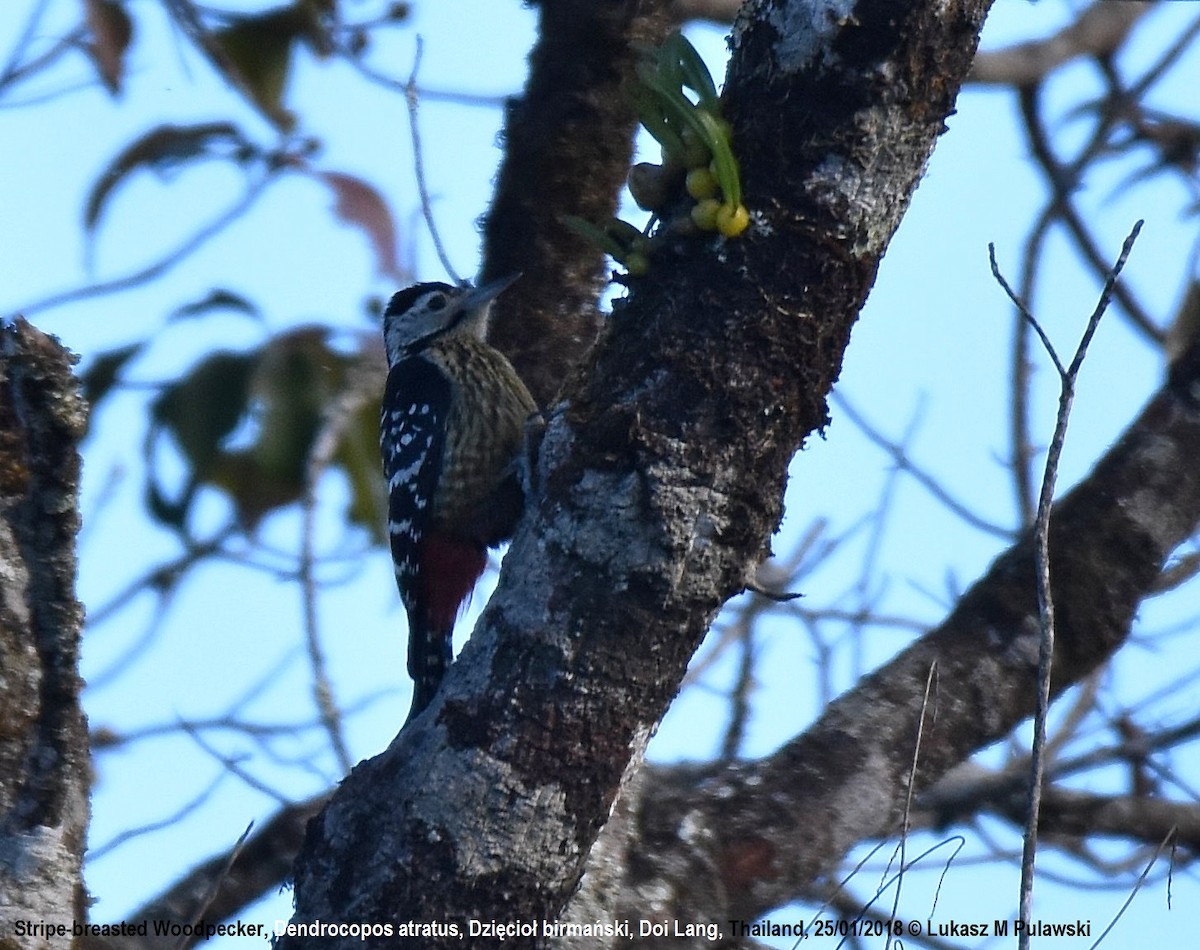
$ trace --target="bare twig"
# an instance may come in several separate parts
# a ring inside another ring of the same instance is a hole
[[[1048,218],[1046,224],[1061,220],[1088,266],[1099,276],[1109,272],[1108,262],[1071,198],[1089,164],[1108,146],[1110,132],[1124,113],[1116,109],[1101,111],[1096,129],[1074,159],[1068,162],[1060,162],[1054,153],[1039,113],[1040,98],[1036,87],[1022,90],[1019,99],[1024,126],[1032,153],[1045,172],[1052,194],[1043,214]],[[1156,346],[1162,346],[1165,335],[1126,285],[1118,285],[1111,291],[1135,329]]]
[[[172,813],[162,818],[133,827],[123,829],[112,838],[102,844],[90,846],[88,850],[88,860],[94,863],[131,840],[174,826],[207,802],[229,775],[228,771],[221,771],[208,785],[195,796]]]
[[[929,667],[914,746],[912,760],[903,812],[899,846],[900,872],[897,877],[897,885],[891,910],[892,919],[898,919],[903,878],[903,872],[906,865],[905,857],[909,833],[919,765],[926,722],[930,711],[930,700],[937,680],[938,670],[936,661]],[[895,935],[889,930],[886,946],[890,948],[893,944]]]
[[[1177,62],[1200,34],[1200,17],[1179,33],[1175,41],[1164,53],[1157,63],[1150,67],[1142,77],[1130,87],[1129,93],[1131,97],[1138,99],[1165,74],[1168,69]]]
[[[1032,920],[1032,893],[1041,793],[1045,770],[1046,722],[1049,706],[1054,643],[1054,607],[1051,589],[1049,554],[1050,516],[1058,469],[1078,375],[1089,345],[1110,302],[1116,282],[1142,226],[1139,220],[1125,241],[1117,261],[1113,266],[1069,366],[1063,365],[1052,344],[1036,319],[1003,278],[996,263],[994,245],[988,245],[992,273],[1018,309],[1038,334],[1060,375],[1061,390],[1054,434],[1048,450],[1035,524],[1035,548],[1040,630],[1037,702],[1034,723],[1029,790],[1029,807],[1023,850],[1019,916],[1026,925]],[[1018,943],[1021,950],[1027,950],[1030,940],[1027,926],[1023,929]]]
[[[886,473],[877,504],[871,514],[863,556],[853,591],[855,618],[851,625],[850,638],[852,656],[851,667],[856,677],[865,673],[864,646],[864,630],[870,622],[874,607],[873,599],[881,595],[872,588],[879,587],[879,563],[889,516],[892,510],[903,471],[902,465],[894,465]],[[922,409],[919,405],[892,456],[907,459],[910,444],[919,426]]]
[[[287,796],[263,782],[245,770],[234,756],[228,755],[211,745],[198,733],[184,726],[183,731],[200,749],[211,757],[229,773],[238,778],[249,787],[273,799],[281,805],[289,804]]]
[[[302,593],[306,642],[312,670],[314,699],[343,774],[348,773],[353,765],[343,732],[340,714],[329,679],[317,623],[316,582],[314,571],[314,523],[317,487],[321,477],[333,460],[345,430],[370,396],[376,382],[374,376],[359,369],[325,413],[321,428],[311,448],[307,462],[302,508],[301,544],[299,560],[299,580]]]
[[[755,657],[754,626],[744,615],[738,624],[741,649],[738,671],[730,698],[730,722],[723,739],[720,757],[722,761],[732,761],[737,757],[745,737],[746,726],[750,715],[750,698],[754,684],[754,665]]]
[[[236,203],[151,264],[123,276],[89,284],[56,293],[14,308],[12,312],[22,313],[26,317],[64,304],[126,290],[157,278],[179,263],[249,210],[262,194],[273,176],[269,172],[251,182],[242,196]]]
[[[408,111],[411,137],[414,155],[414,168],[423,215],[441,265],[454,283],[461,283],[461,279],[455,270],[442,240],[434,217],[424,169],[423,152],[418,120],[419,98],[416,82],[423,51],[422,37],[418,36],[416,40],[416,48],[411,74],[404,90]]]
[[[13,46],[3,70],[0,70],[0,88],[12,80],[21,68],[20,63],[32,39],[37,33],[40,21],[49,3],[49,0],[38,0],[31,11],[19,36]]]
[[[830,398],[863,433],[872,442],[888,453],[893,459],[898,468],[906,472],[949,510],[971,526],[999,538],[1011,541],[1013,532],[1001,526],[986,520],[970,510],[968,506],[954,498],[939,482],[911,460],[902,447],[886,438],[865,419],[843,394],[835,389]]]
[[[35,36],[43,13],[48,4],[47,0],[41,0],[30,14],[20,36],[10,52],[9,58],[0,74],[0,93],[6,92],[9,87],[50,66],[58,57],[79,47],[87,36],[87,28],[81,24],[57,39],[48,49],[32,59],[22,62],[24,54]],[[21,102],[6,104],[25,106],[32,105],[48,97],[78,88],[73,86],[65,90],[58,90],[48,95],[25,99]],[[92,85],[95,81],[90,81],[82,85]]]
[[[220,872],[214,876],[208,889],[198,904],[189,923],[194,927],[212,904],[216,897],[221,887],[229,876],[230,872],[254,826],[251,820],[228,853],[225,863]],[[191,942],[191,936],[185,932],[180,938],[176,945],[177,950],[181,950]]]
[[[1088,950],[1094,950],[1101,945],[1111,930],[1122,917],[1148,876],[1150,871],[1170,841],[1172,845],[1177,832],[1173,828],[1158,846],[1154,855],[1149,862],[1125,901],[1112,920]]]
[[[1012,476],[1016,507],[1022,528],[1032,525],[1035,514],[1033,463],[1036,452],[1030,433],[1030,403],[1033,366],[1030,356],[1030,327],[1019,307],[1014,314],[1010,371],[1009,468]],[[1044,243],[1053,219],[1048,207],[1039,217],[1025,243],[1021,272],[1021,300],[1033,300]],[[1020,91],[1022,96],[1036,95],[1037,87]]]
[[[206,916],[212,920],[229,919],[256,900],[275,890],[288,876],[296,853],[300,846],[308,820],[318,812],[328,798],[328,793],[322,793],[307,800],[287,805],[257,825],[257,830],[234,849],[219,854],[195,867],[151,900],[129,914],[127,920],[167,919],[179,921],[191,919],[202,899],[206,904]],[[81,950],[110,950],[113,945],[85,937],[80,943]],[[154,944],[129,941],[121,945],[140,949]],[[192,947],[204,940],[202,931],[190,940]]]

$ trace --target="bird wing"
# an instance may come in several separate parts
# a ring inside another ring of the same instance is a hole
[[[413,357],[396,363],[389,372],[381,415],[381,452],[389,499],[388,522],[390,543],[398,586],[406,609],[411,612],[417,600],[418,547],[430,523],[445,443],[446,420],[450,404],[450,382],[436,365],[421,357]]]

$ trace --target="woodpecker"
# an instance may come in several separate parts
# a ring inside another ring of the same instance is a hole
[[[409,721],[431,702],[451,661],[453,624],[486,566],[488,549],[510,539],[524,503],[519,469],[526,423],[537,411],[533,398],[506,357],[484,341],[491,302],[516,279],[511,277],[476,288],[424,282],[395,293],[384,311],[383,332],[389,367],[381,411],[380,447],[389,496],[388,529],[396,579],[409,622],[408,671],[415,684]]]

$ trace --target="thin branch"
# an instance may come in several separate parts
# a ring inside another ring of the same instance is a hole
[[[1089,345],[1110,302],[1114,288],[1144,222],[1138,221],[1124,242],[1120,256],[1110,271],[1099,300],[1090,318],[1069,367],[1064,367],[1043,329],[1003,278],[996,263],[994,244],[988,246],[992,273],[1040,337],[1060,374],[1061,391],[1054,435],[1049,446],[1035,524],[1035,554],[1040,628],[1037,705],[1035,712],[1029,790],[1029,808],[1023,849],[1020,894],[1020,919],[1028,925],[1032,919],[1032,894],[1038,823],[1045,767],[1046,739],[1046,719],[1049,711],[1054,643],[1054,605],[1051,590],[1049,554],[1049,526],[1054,490],[1077,378]],[[1021,950],[1027,950],[1030,939],[1027,926],[1018,940]]]
[[[343,25],[334,35],[334,49],[348,64],[366,80],[391,92],[409,95],[411,90],[420,99],[428,101],[438,101],[476,108],[501,109],[509,100],[512,93],[474,93],[457,90],[415,86],[415,73],[406,81],[402,81],[374,68],[364,61],[362,54],[363,48],[356,45],[352,37],[364,28],[390,24],[396,21],[388,18],[374,23],[358,23],[350,27]],[[419,60],[421,39],[417,36]],[[336,11],[333,16],[337,19]]]
[[[1144,75],[1130,87],[1129,94],[1133,99],[1140,99],[1167,71],[1177,61],[1200,34],[1200,18],[1198,18],[1179,34],[1175,41],[1164,53],[1160,60],[1148,69]]]
[[[307,800],[287,805],[265,821],[258,824],[258,830],[237,848],[223,852],[195,867],[161,893],[129,914],[126,920],[147,920],[166,919],[177,921],[191,919],[202,898],[207,900],[207,917],[212,920],[226,920],[237,916],[240,911],[277,888],[287,877],[302,840],[306,824],[325,804],[329,793],[323,793]],[[80,942],[81,950],[111,950],[112,945],[97,938],[84,937]],[[152,938],[147,942],[122,941],[121,946],[149,950],[156,945]],[[192,938],[188,945],[195,945],[203,941],[203,931]],[[210,898],[214,881],[217,885],[215,894]]]
[[[888,453],[900,469],[906,472],[949,510],[971,526],[999,538],[1009,541],[1013,538],[1013,532],[999,525],[982,518],[956,499],[935,479],[908,457],[903,448],[885,437],[867,421],[840,391],[834,390],[830,398],[863,433],[869,440]]]
[[[877,582],[878,568],[889,516],[892,512],[903,469],[898,465],[888,468],[878,501],[871,515],[863,557],[853,591],[856,617],[851,626],[852,669],[856,677],[865,673],[864,650],[864,631],[871,619],[875,598],[882,596],[882,590],[872,594],[872,588]],[[910,444],[919,426],[922,411],[919,405],[896,448],[901,457],[907,458]]]
[[[15,45],[0,77],[0,92],[53,63],[57,58],[81,45],[87,34],[87,28],[81,24],[57,39],[49,49],[25,63],[20,63],[20,58],[34,36],[43,11],[47,3],[43,1],[32,13],[26,24],[25,29]],[[45,97],[27,98],[19,103],[8,103],[10,107],[36,104]],[[94,85],[96,80],[90,80],[81,87]],[[74,86],[64,91],[71,91],[82,86]],[[65,90],[58,90],[52,95],[58,95]]]
[[[753,690],[755,657],[754,626],[747,611],[737,623],[741,648],[738,671],[730,698],[730,723],[725,732],[719,757],[723,761],[733,761],[737,757],[745,737],[746,727],[750,714],[750,696]]]
[[[333,461],[345,431],[367,399],[375,384],[374,375],[361,371],[352,374],[348,384],[326,411],[320,430],[311,447],[306,467],[302,508],[301,543],[298,574],[302,594],[305,635],[313,676],[314,699],[343,774],[351,770],[353,763],[345,740],[341,717],[328,674],[317,621],[316,582],[313,570],[314,526],[317,487],[321,477]]]
[[[424,169],[423,150],[418,120],[419,98],[416,82],[423,51],[423,39],[418,35],[412,70],[404,91],[409,117],[410,133],[414,155],[414,167],[423,216],[431,237],[435,250],[443,268],[455,284],[461,283],[461,279],[453,266],[441,237],[434,217]]]
[[[261,195],[272,178],[271,174],[265,174],[249,185],[241,198],[231,207],[151,264],[123,276],[62,291],[14,308],[11,312],[20,313],[28,317],[36,313],[69,303],[126,290],[157,278],[175,266],[248,211]]]
[[[94,628],[105,622],[144,589],[168,589],[174,586],[186,570],[205,558],[216,554],[224,544],[239,529],[232,522],[207,541],[190,544],[185,552],[177,558],[153,568],[141,577],[133,581],[103,605],[88,611],[88,628]]]
[[[1009,284],[1000,271],[995,256],[995,243],[989,243],[989,259],[993,276],[1001,286],[1018,311],[1023,320],[1036,332],[1061,377],[1065,380],[1067,373],[1067,369],[1062,363],[1051,341],[1039,323],[1021,299]]]
[[[1096,950],[1121,918],[1142,886],[1167,844],[1175,838],[1175,832],[1173,828],[1159,845],[1154,855],[1149,862],[1125,901],[1112,920],[1088,950]]]
[[[311,485],[306,485],[301,507],[302,521],[298,573],[298,579],[302,597],[302,608],[306,645],[313,676],[313,699],[343,775],[350,770],[353,764],[346,746],[339,712],[328,673],[317,620],[316,583],[313,573],[313,547],[315,496]]]
[[[1071,198],[1090,162],[1106,148],[1110,132],[1123,113],[1116,109],[1100,111],[1098,124],[1090,138],[1074,159],[1068,163],[1060,162],[1054,153],[1039,114],[1037,90],[1032,88],[1022,90],[1019,100],[1023,122],[1032,154],[1045,173],[1052,192],[1045,213],[1049,218],[1061,220],[1087,264],[1097,275],[1108,274],[1110,266]],[[1125,314],[1136,329],[1155,346],[1162,346],[1165,335],[1125,285],[1118,285],[1113,291]]]
[[[1140,17],[1151,10],[1149,4],[1107,3],[1092,3],[1066,28],[1048,37],[1011,46],[1001,50],[981,51],[976,58],[966,81],[981,84],[999,84],[1026,86],[1040,82],[1056,69],[1076,58],[1087,56],[1094,57],[1110,55],[1122,46]]]
[[[89,677],[89,689],[96,690],[107,686],[109,682],[125,670],[127,663],[145,654],[145,648],[156,637],[169,605],[186,571],[206,558],[215,557],[229,537],[237,531],[236,524],[230,524],[209,541],[190,545],[180,557],[152,569],[88,615],[87,628],[89,634],[124,607],[137,596],[145,591],[154,591],[158,599],[155,612],[145,632],[104,669]]]
[[[37,31],[40,20],[49,4],[49,0],[38,0],[27,19],[19,37],[14,44],[4,68],[0,73],[0,90],[18,74],[20,61]]]
[[[219,874],[215,875],[206,893],[198,903],[189,923],[194,927],[212,904],[224,883],[228,878],[235,862],[239,856],[254,826],[255,822],[251,821],[239,837],[228,854],[226,861]],[[189,945],[190,936],[184,933],[176,944],[176,950],[180,950]]]
[[[1030,354],[1029,325],[1018,306],[1014,318],[1010,369],[1009,468],[1012,475],[1016,507],[1022,528],[1032,525],[1035,513],[1033,478],[1033,462],[1036,452],[1030,434],[1030,406],[1033,366]],[[1042,256],[1041,251],[1052,220],[1049,208],[1043,210],[1025,243],[1021,272],[1021,300],[1033,300]],[[1036,96],[1039,89],[1035,87],[1021,90],[1021,96]]]
[[[906,798],[903,809],[899,846],[899,853],[901,869],[897,879],[897,885],[891,910],[892,918],[897,919],[899,915],[905,857],[911,825],[911,821],[918,769],[927,719],[930,709],[930,698],[938,677],[938,668],[935,660],[929,667],[914,746],[911,769],[908,777]],[[894,935],[889,931],[886,945],[889,949],[893,945]]]
[[[122,830],[108,841],[88,848],[87,857],[89,863],[96,862],[129,841],[176,825],[207,802],[230,774],[226,771],[221,771],[208,785],[195,796],[172,813],[160,819]]]
[[[245,770],[235,758],[222,752],[204,740],[200,734],[190,729],[185,724],[183,731],[198,747],[231,774],[240,779],[249,787],[273,799],[280,805],[288,805],[289,798],[255,777]]]

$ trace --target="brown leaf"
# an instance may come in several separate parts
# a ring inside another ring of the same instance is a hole
[[[86,20],[91,37],[87,49],[105,86],[113,96],[120,94],[124,72],[124,55],[133,37],[133,22],[123,6],[113,0],[85,0]]]
[[[372,185],[357,177],[338,172],[318,172],[317,176],[331,188],[335,196],[334,210],[340,219],[363,230],[372,244],[377,263],[377,270],[380,274],[392,277],[401,276],[396,254],[397,231],[393,217],[383,197]]]

